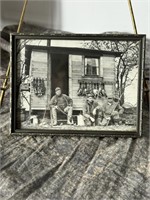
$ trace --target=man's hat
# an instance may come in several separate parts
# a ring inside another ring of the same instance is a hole
[[[94,97],[94,95],[90,93],[88,95],[87,93],[87,98],[92,97]]]
[[[55,92],[59,90],[61,90],[61,88],[60,87],[56,87],[55,90]]]

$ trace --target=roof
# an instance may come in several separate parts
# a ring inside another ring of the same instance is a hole
[[[80,48],[72,47],[60,47],[50,46],[52,47],[44,46],[40,46],[26,45],[27,50],[31,51],[34,50],[45,51],[49,51],[50,53],[63,54],[81,55],[96,57],[107,55],[109,56],[113,55],[112,56],[118,57],[123,53],[121,52],[106,51],[91,49]]]

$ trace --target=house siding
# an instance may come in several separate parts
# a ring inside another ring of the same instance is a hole
[[[34,89],[31,83],[31,110],[37,109],[42,110],[46,108],[47,102],[47,85],[48,59],[47,52],[37,51],[32,51],[31,57],[30,70],[30,75],[34,78],[39,78],[37,77],[44,78],[44,80],[46,89],[46,93],[44,96],[38,97],[34,94]],[[74,105],[74,110],[82,110],[83,105],[85,101],[85,97],[76,95],[79,88],[79,80],[83,79],[84,73],[84,55],[69,55],[69,96],[73,99]],[[111,56],[105,55],[100,57],[100,76],[102,76],[105,84],[105,88],[107,95],[112,97],[114,95],[115,85],[115,56]],[[92,81],[92,78],[88,78],[91,79]]]
[[[45,95],[44,95],[40,97],[36,96],[34,92],[34,87],[33,89],[32,83],[30,87],[31,93],[31,100],[30,98],[31,106],[31,110],[38,109],[45,109],[47,102],[47,66],[47,52],[32,51],[31,58],[30,69],[30,73],[31,77],[36,78],[43,78],[45,83],[46,91]]]
[[[69,55],[69,94],[72,99],[73,99],[74,105],[74,110],[82,110],[84,102],[85,102],[85,97],[79,96],[78,97],[77,92],[79,88],[79,84],[78,80],[83,78],[84,72],[84,56],[78,55]],[[100,58],[100,74],[103,78],[103,80],[105,84],[105,89],[108,96],[113,97],[114,93],[115,81],[115,57],[113,56],[103,56],[101,57]],[[91,79],[92,81],[92,78]]]
[[[84,73],[84,59],[83,61],[84,56],[78,55],[69,55],[69,61],[70,59],[69,64],[70,62],[69,70],[72,72],[68,74],[71,74],[71,76],[69,76],[69,89],[70,87],[69,94],[70,96],[73,100],[74,106],[74,110],[81,110],[83,106],[85,99],[85,97],[81,97],[80,95],[80,98],[77,94],[78,88],[79,90],[79,85],[78,80],[82,78],[82,76]]]

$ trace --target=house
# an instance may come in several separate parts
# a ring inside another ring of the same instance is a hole
[[[108,96],[113,96],[115,92],[116,75],[115,66],[115,58],[120,56],[122,54],[119,52],[115,52],[96,50],[81,48],[60,47],[56,47],[52,46],[51,47],[45,46],[40,46],[26,45],[26,74],[32,77],[32,82],[30,85],[30,110],[44,110],[50,99],[54,95],[56,87],[62,87],[62,92],[68,95],[73,99],[74,105],[74,110],[81,111],[85,98],[83,91],[79,94],[79,90],[100,89],[100,87],[104,87],[106,92]],[[43,89],[43,93],[37,92],[38,87]]]

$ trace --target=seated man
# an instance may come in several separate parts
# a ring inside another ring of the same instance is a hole
[[[111,124],[113,124],[118,125],[120,122],[120,115],[123,114],[124,110],[120,105],[118,101],[120,100],[118,99],[116,103],[113,99],[114,98],[109,97],[108,100],[107,104],[105,105],[104,112],[104,117],[102,121],[101,125],[105,126]]]
[[[55,90],[55,94],[50,101],[50,105],[51,109],[53,122],[53,126],[56,126],[57,124],[57,112],[59,112],[63,113],[67,115],[67,124],[71,125],[72,124],[71,120],[72,120],[73,102],[71,98],[68,96],[64,94],[62,94],[61,89],[62,88],[57,87]]]
[[[86,126],[92,126],[96,124],[97,125],[99,125],[95,122],[97,122],[97,119],[101,117],[100,114],[102,112],[98,112],[100,111],[100,107],[99,105],[94,99],[92,94],[88,94],[87,97],[87,99],[83,108],[83,112],[84,120]]]

